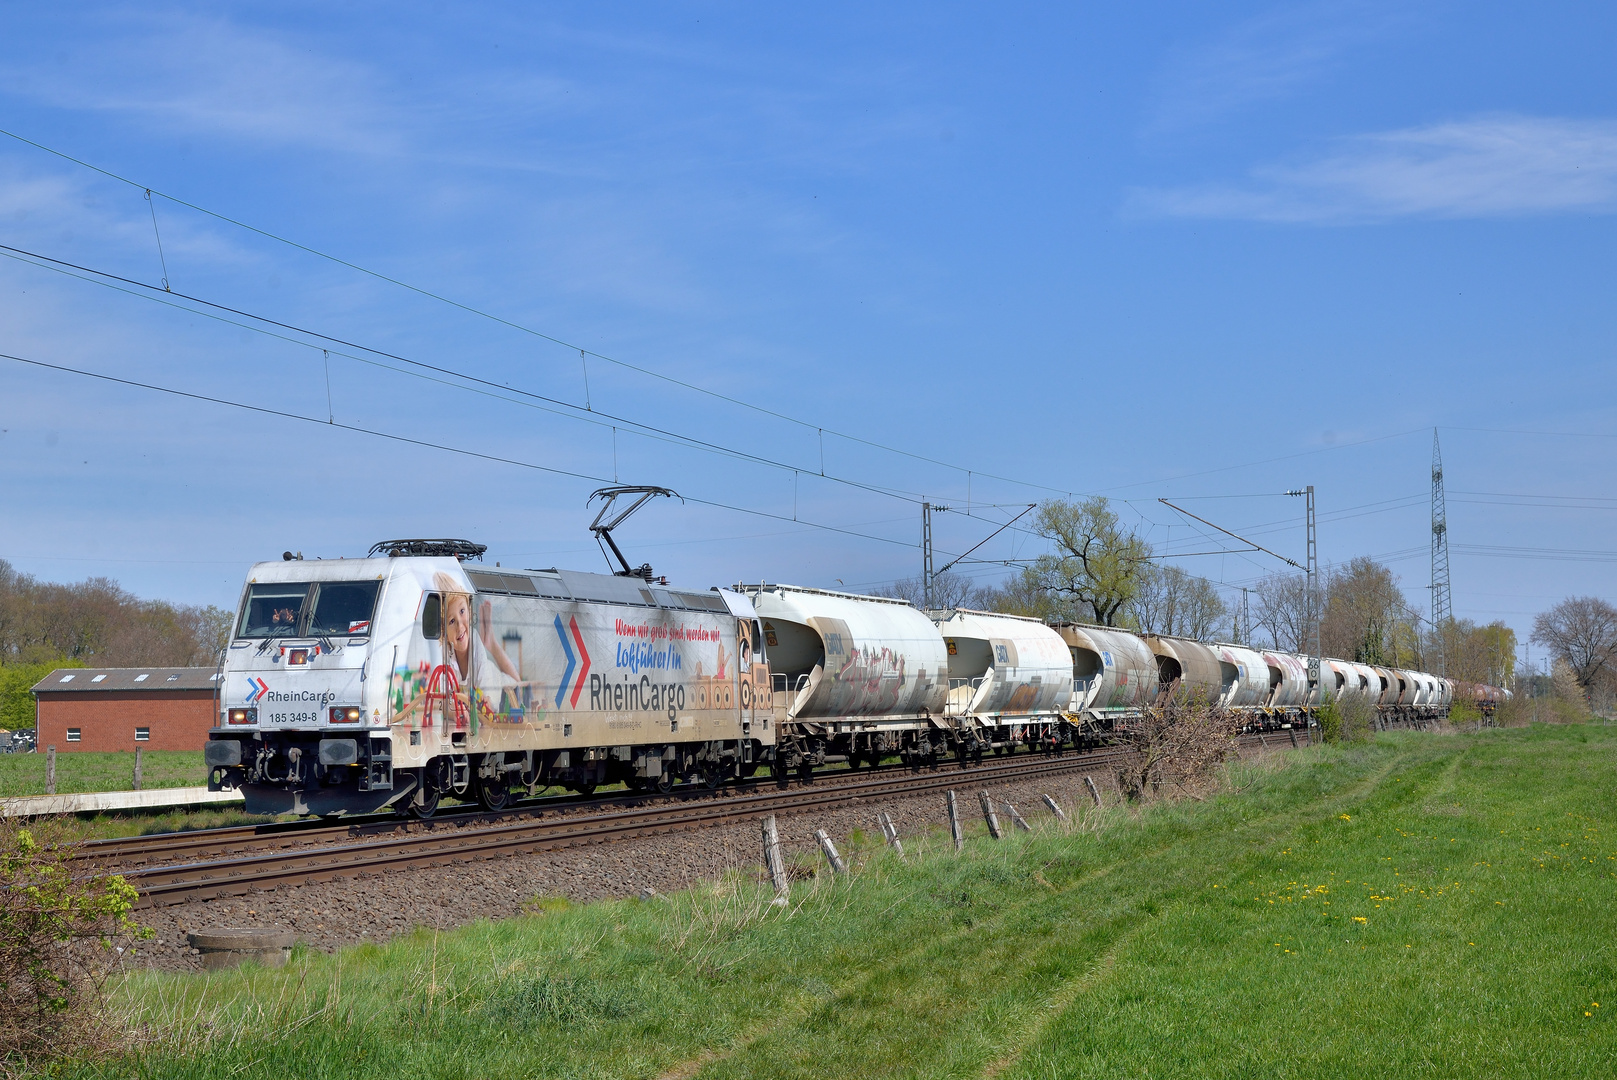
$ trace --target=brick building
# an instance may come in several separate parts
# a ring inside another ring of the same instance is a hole
[[[128,751],[140,747],[156,750],[202,750],[209,730],[216,723],[215,670],[210,668],[57,669],[31,688],[36,700],[36,727],[39,749],[54,745],[58,751]]]

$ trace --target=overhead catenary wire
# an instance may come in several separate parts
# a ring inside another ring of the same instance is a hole
[[[419,360],[188,294],[161,289],[146,282],[0,243],[0,254],[24,263],[83,280],[307,348],[319,348],[328,358],[331,350],[249,324],[226,319],[173,302],[170,297],[322,341],[393,360],[474,384],[470,387],[454,383],[443,383],[530,408],[533,402],[543,402],[558,408],[542,410],[578,421],[616,430],[618,424],[636,429],[639,434],[775,468],[799,472],[801,467],[625,417],[583,406],[534,391],[513,387],[448,367]],[[817,474],[829,481],[917,504],[923,500],[921,493],[871,484],[822,471]],[[363,363],[375,364],[364,357],[338,350],[338,354]],[[425,377],[384,364],[375,366],[419,378]],[[529,398],[532,402],[514,401],[508,394]],[[142,292],[121,288],[112,282],[134,287]]]
[[[497,324],[583,354],[595,356],[598,360],[764,415],[852,442],[959,472],[974,472],[1007,483],[1072,496],[1073,491],[972,469],[821,425],[636,364],[581,347],[577,344],[372,269],[149,186],[1,127],[0,134],[86,169],[246,231]]]
[[[0,352],[0,358],[27,365],[192,400],[240,409],[268,416],[326,426],[391,441],[506,465],[603,484],[612,483],[607,477],[555,467],[347,423],[335,424],[302,414],[179,389]],[[853,530],[804,519],[697,497],[687,497],[687,502],[778,521],[795,523],[811,528],[910,549],[917,547],[915,543]]]

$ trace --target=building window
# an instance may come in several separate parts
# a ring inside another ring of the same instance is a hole
[[[66,734],[66,742],[76,742],[81,741],[81,729],[77,728],[68,728]]]
[[[177,681],[181,678],[181,673],[173,673],[168,676],[166,681],[172,682]]]
[[[59,681],[61,683],[67,683],[72,681],[74,677],[73,673],[61,677]]]
[[[92,683],[100,683],[106,679],[106,674],[98,674],[93,676],[91,680]]]
[[[144,674],[137,675],[134,680],[136,682],[143,682],[149,678],[149,673],[142,673]]]
[[[137,727],[135,730],[135,741],[142,742],[150,740],[150,731],[149,727]]]

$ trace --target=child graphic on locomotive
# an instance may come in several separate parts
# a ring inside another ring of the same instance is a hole
[[[441,642],[446,663],[452,661],[458,681],[463,685],[471,683],[475,672],[479,677],[479,686],[496,691],[521,681],[520,673],[493,635],[492,603],[486,599],[481,603],[478,631],[473,634],[471,595],[463,591],[451,575],[440,571],[434,574],[434,584],[441,596],[442,624]]]
[[[502,701],[505,691],[521,683],[520,673],[493,635],[492,604],[487,599],[482,602],[478,629],[473,630],[472,597],[451,574],[435,571],[432,582],[438,596],[440,615],[439,645],[441,662],[428,679],[429,694],[425,704],[430,718],[433,703],[442,701],[445,727],[464,728],[471,717],[481,714],[484,719],[494,719],[497,711],[491,705]]]

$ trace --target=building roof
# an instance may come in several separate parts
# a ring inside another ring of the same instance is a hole
[[[63,692],[200,691],[213,692],[218,676],[214,668],[147,667],[143,668],[72,668],[55,670],[31,688],[35,694]]]

